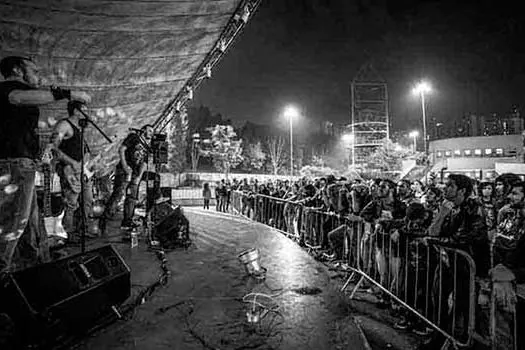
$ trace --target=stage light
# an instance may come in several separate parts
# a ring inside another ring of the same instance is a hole
[[[188,100],[192,100],[193,98],[193,89],[189,86],[187,86],[186,89],[187,94],[186,96]]]
[[[209,64],[204,67],[204,71],[207,78],[211,78],[212,73],[211,68],[211,66]]]
[[[217,44],[217,48],[220,52],[224,53],[226,51],[227,45],[226,40],[221,38]]]
[[[250,11],[248,7],[249,6],[245,6],[243,10],[243,12],[241,18],[244,23],[247,23],[248,20],[250,15]]]

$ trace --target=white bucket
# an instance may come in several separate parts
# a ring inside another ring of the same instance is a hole
[[[257,248],[252,248],[240,253],[238,257],[240,262],[244,265],[247,274],[254,275],[260,275],[265,272],[263,268],[261,268],[259,261],[259,252]]]

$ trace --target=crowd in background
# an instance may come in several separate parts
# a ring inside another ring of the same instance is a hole
[[[498,341],[502,349],[511,343],[512,323],[509,319],[509,313],[515,310],[516,301],[515,284],[525,282],[525,190],[525,182],[515,174],[504,174],[493,180],[479,181],[460,174],[450,174],[442,183],[430,176],[425,184],[420,181],[377,179],[370,180],[338,178],[331,175],[313,179],[305,178],[292,182],[288,180],[278,180],[259,183],[256,179],[223,180],[216,184],[215,195],[218,211],[228,211],[231,204],[233,191],[243,192],[241,213],[261,222],[261,208],[265,207],[264,198],[274,198],[282,200],[276,207],[285,218],[280,224],[268,219],[265,223],[295,235],[301,245],[318,244],[329,251],[328,259],[343,260],[344,224],[335,227],[326,219],[314,237],[298,229],[299,209],[329,213],[342,217],[359,217],[371,224],[370,236],[387,235],[388,239],[397,243],[405,243],[415,239],[426,242],[436,242],[458,248],[468,253],[475,261],[478,299],[477,310],[486,309],[491,289],[499,311],[496,315],[500,337]],[[381,239],[376,238],[373,243],[375,250],[372,255],[380,274],[392,273],[383,253]],[[406,315],[396,326],[403,329],[410,327],[416,332],[425,333],[425,327]],[[421,262],[410,274],[415,275],[430,267]],[[467,301],[459,288],[455,299],[458,305]],[[415,259],[398,252],[389,254],[400,260]],[[205,184],[205,198],[211,199],[210,187]],[[430,261],[436,257],[422,257],[420,253],[416,258]],[[419,294],[417,290],[409,293]]]

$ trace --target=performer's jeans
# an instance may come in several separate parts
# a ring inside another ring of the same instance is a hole
[[[118,204],[124,195],[125,194],[126,196],[124,204],[124,217],[122,221],[122,225],[128,225],[132,223],[135,206],[138,199],[138,192],[140,179],[138,174],[134,171],[130,178],[124,170],[119,167],[116,168],[113,191],[108,201],[105,212],[104,217],[109,218],[113,217],[116,213]]]
[[[76,215],[80,204],[81,182],[81,175],[80,171],[75,171],[71,165],[61,164],[57,166],[57,172],[60,178],[61,189],[65,208],[64,217],[62,221],[63,226],[68,235],[78,233],[78,226],[75,222],[75,217],[80,218],[80,215]],[[84,182],[84,214],[86,219],[92,216],[93,200],[93,189],[91,180],[86,179]]]
[[[43,218],[40,214],[38,207],[35,188],[36,165],[34,161],[26,158],[0,159],[0,273],[18,270],[40,263],[47,262],[50,258],[46,233],[43,223]]]

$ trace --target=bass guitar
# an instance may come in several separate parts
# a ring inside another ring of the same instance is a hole
[[[43,209],[45,229],[49,238],[55,238],[59,240],[66,240],[68,237],[67,233],[62,225],[62,220],[64,216],[64,210],[63,205],[58,205],[55,212],[52,211],[51,189],[52,169],[51,165],[52,155],[46,151],[42,157],[42,162],[41,166],[43,174]]]

